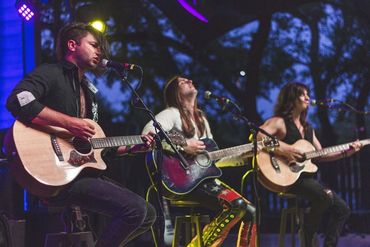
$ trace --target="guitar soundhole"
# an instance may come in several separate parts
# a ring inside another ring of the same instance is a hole
[[[84,154],[89,154],[91,151],[92,150],[90,142],[88,140],[77,137],[76,136],[73,140],[73,145],[78,152]]]
[[[211,164],[209,157],[207,154],[208,153],[201,153],[203,154],[198,154],[195,158],[195,160],[198,164],[199,166],[204,167],[209,167]]]

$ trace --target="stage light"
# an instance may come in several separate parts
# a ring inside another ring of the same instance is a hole
[[[105,32],[107,27],[104,21],[105,20],[104,16],[103,11],[99,4],[94,3],[90,2],[83,2],[85,3],[76,4],[76,20],[82,22],[87,23],[100,32],[104,33]]]
[[[27,21],[31,20],[35,14],[34,9],[32,5],[30,0],[17,0],[15,4],[17,10],[20,16],[26,20]]]
[[[103,21],[99,20],[95,20],[89,23],[92,27],[101,32],[104,33],[106,29],[106,25]]]
[[[197,1],[195,0],[191,1],[191,3],[187,3],[190,1],[186,0],[177,0],[180,5],[188,12],[195,17],[201,21],[205,23],[208,23],[208,19],[193,6],[193,5],[197,5]]]

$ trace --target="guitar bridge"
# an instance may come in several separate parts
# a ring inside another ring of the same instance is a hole
[[[276,172],[280,173],[280,168],[276,158],[275,157],[274,153],[273,152],[269,152],[271,164],[275,170]]]
[[[58,144],[56,135],[52,134],[50,134],[51,144],[55,153],[57,156],[59,161],[64,161],[63,155],[60,148],[59,144]]]

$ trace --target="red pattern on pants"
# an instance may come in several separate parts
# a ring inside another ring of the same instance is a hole
[[[216,196],[222,204],[223,208],[219,215],[212,220],[211,223],[204,227],[202,239],[204,246],[220,246],[226,238],[231,228],[239,222],[241,222],[239,233],[237,246],[243,247],[246,246],[254,247],[256,240],[256,230],[254,222],[253,224],[255,210],[254,206],[233,189],[218,180],[213,180],[201,185],[203,190],[209,195]],[[193,247],[197,246],[197,238],[194,238],[188,247]],[[251,220],[247,220],[248,217]]]

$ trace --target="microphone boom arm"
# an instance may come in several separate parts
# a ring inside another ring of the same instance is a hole
[[[172,142],[166,131],[164,131],[164,130],[160,124],[156,119],[153,113],[144,102],[137,92],[128,81],[126,73],[121,72],[116,70],[116,72],[120,75],[123,82],[125,82],[134,95],[136,99],[135,102],[139,102],[141,106],[140,109],[144,110],[149,116],[153,122],[153,125],[156,130],[157,134],[161,140],[164,140],[169,144],[171,148],[179,159],[183,168],[187,170],[189,166],[186,160],[182,154],[180,153]],[[161,147],[160,143],[159,146]]]

